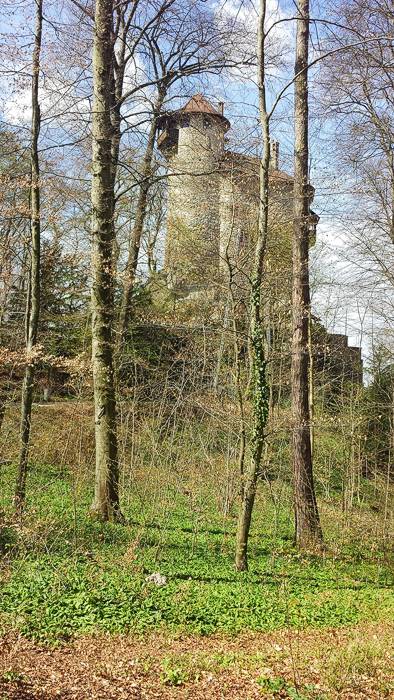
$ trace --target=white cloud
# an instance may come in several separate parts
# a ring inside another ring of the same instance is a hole
[[[5,98],[2,111],[3,111],[4,120],[8,123],[14,126],[27,126],[31,121],[32,110],[31,103],[31,90],[27,88],[14,94],[11,94]]]
[[[291,20],[291,16],[282,8],[278,0],[267,0],[267,8],[265,26],[266,32],[269,32],[267,43],[267,72],[272,76],[278,77],[283,69],[287,64],[294,45],[294,24]],[[241,57],[248,53],[256,55],[258,15],[256,10],[251,3],[241,3],[231,0],[218,9],[218,21],[233,21],[235,26],[244,29],[241,33],[235,32],[236,41],[233,47],[234,58]],[[256,79],[256,69],[252,67],[233,69],[232,74],[235,80],[246,81]]]

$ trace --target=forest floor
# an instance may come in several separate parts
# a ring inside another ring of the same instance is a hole
[[[126,525],[98,523],[89,517],[93,475],[90,407],[62,407],[34,409],[34,432],[24,520],[16,521],[12,507],[18,428],[17,412],[9,415],[2,434],[0,486],[0,700],[162,698],[244,700],[259,698],[298,700],[373,700],[394,697],[394,606],[391,496],[378,480],[361,480],[351,508],[343,509],[341,474],[332,469],[328,481],[325,467],[318,471],[318,495],[325,540],[324,550],[301,554],[292,544],[293,522],[290,485],[286,478],[260,484],[250,540],[250,568],[245,574],[234,571],[234,544],[236,520],[236,481],[223,457],[227,448],[218,431],[208,434],[204,425],[191,424],[188,435],[167,434],[150,422],[134,436],[133,449],[138,452],[138,464],[127,443],[122,443],[122,503]],[[164,585],[157,585],[149,579],[154,572],[162,575]],[[233,495],[228,510],[222,508],[228,494]]]
[[[4,700],[146,700],[154,699],[205,700],[255,700],[287,698],[293,700],[372,700],[394,697],[394,624],[369,624],[334,630],[306,631],[283,630],[268,634],[250,633],[230,637],[214,635],[209,637],[171,637],[154,634],[145,638],[111,635],[82,637],[71,643],[54,647],[43,646],[15,635],[7,635],[0,640],[0,697]]]

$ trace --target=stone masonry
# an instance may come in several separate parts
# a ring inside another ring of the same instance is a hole
[[[229,263],[237,267],[249,268],[247,261],[257,228],[259,201],[259,159],[225,149],[225,135],[231,125],[220,108],[214,108],[202,95],[196,94],[179,110],[168,113],[160,119],[158,145],[167,160],[169,179],[167,236],[166,240],[165,267],[171,285],[186,296],[202,289],[213,282]],[[289,264],[292,217],[293,178],[279,168],[278,145],[275,141],[272,145],[273,154],[270,175],[270,231],[271,247],[275,247],[280,239],[287,239],[287,255],[281,257],[283,263]],[[313,233],[319,218],[311,212],[311,229]]]
[[[202,94],[195,94],[181,109],[164,114],[159,121],[158,147],[166,159],[168,170],[168,215],[164,266],[169,285],[179,297],[189,298],[200,295],[209,296],[225,278],[231,268],[241,289],[247,290],[253,255],[253,244],[257,230],[259,206],[259,158],[226,149],[226,135],[231,125],[223,113],[223,103],[215,108]],[[270,196],[269,223],[269,238],[266,275],[268,281],[267,298],[275,298],[287,313],[290,309],[291,285],[291,245],[293,222],[293,177],[279,168],[279,143],[272,142],[269,180]],[[310,214],[310,227],[311,245],[315,242],[316,228],[319,218],[311,209]],[[355,357],[355,349],[342,347],[347,357],[351,351]],[[314,188],[310,186],[310,198],[312,203]],[[359,367],[360,356],[358,351],[357,362]]]

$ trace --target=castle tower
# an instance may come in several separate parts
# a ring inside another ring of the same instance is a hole
[[[222,115],[222,107],[217,109],[200,94],[196,94],[181,109],[163,115],[159,123],[158,147],[165,157],[168,165],[168,219],[165,258],[165,264],[171,284],[186,295],[202,289],[216,277],[219,268],[220,222],[220,166],[224,152],[224,136],[231,123]]]

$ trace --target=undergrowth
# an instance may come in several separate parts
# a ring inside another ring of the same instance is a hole
[[[128,525],[102,524],[91,520],[88,515],[90,492],[83,478],[78,480],[52,466],[35,465],[29,478],[29,499],[24,524],[15,524],[10,518],[11,486],[15,469],[10,465],[2,470],[4,525],[2,533],[3,564],[0,603],[0,619],[3,630],[15,629],[32,638],[52,642],[91,632],[136,633],[151,629],[203,634],[221,632],[233,634],[245,630],[267,631],[285,627],[301,629],[339,626],[392,618],[394,609],[392,569],[385,550],[353,538],[340,540],[332,524],[333,504],[325,512],[326,550],[301,556],[292,546],[292,523],[288,496],[278,503],[268,496],[272,486],[261,485],[251,541],[249,573],[236,573],[233,566],[235,521],[234,514],[224,516],[219,513],[211,487],[200,488],[198,494],[182,493],[170,482],[158,488],[162,496],[149,499],[140,488],[123,496]],[[166,584],[159,587],[145,579],[154,571],[166,576]]]

